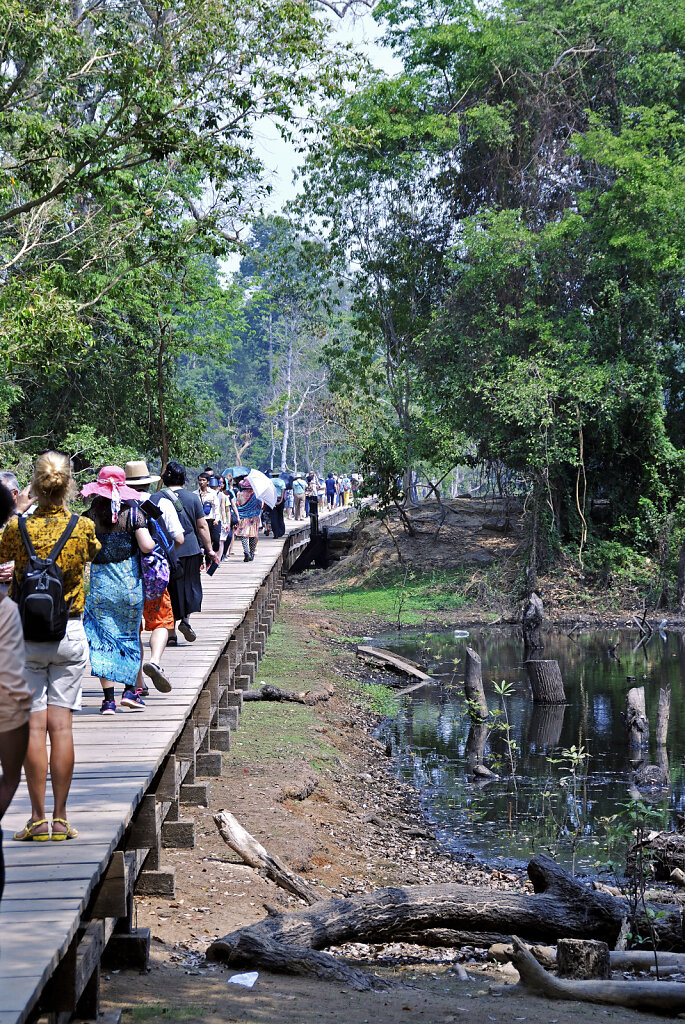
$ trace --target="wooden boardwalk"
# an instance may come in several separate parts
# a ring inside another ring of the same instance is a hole
[[[122,709],[112,718],[98,715],[102,696],[98,680],[90,677],[84,681],[83,710],[74,717],[76,765],[69,801],[69,817],[81,835],[70,842],[16,843],[10,838],[31,813],[24,782],[3,822],[7,881],[0,911],[0,1024],[19,1024],[47,1011],[55,1022],[67,1021],[72,1014],[93,1019],[98,1013],[99,963],[105,947],[128,963],[143,962],[150,937],[135,931],[132,921],[132,890],[173,896],[173,872],[164,869],[163,847],[194,845],[193,824],[182,819],[182,804],[206,804],[207,784],[198,778],[220,774],[223,753],[230,747],[230,729],[236,727],[244,689],[250,684],[277,607],[284,572],[308,541],[309,524],[291,524],[284,540],[261,538],[254,562],[244,563],[241,549],[210,579],[203,578],[203,612],[192,617],[198,640],[166,651],[164,664],[174,687],[166,696],[151,688],[143,714]],[[48,779],[48,811],[52,806]]]

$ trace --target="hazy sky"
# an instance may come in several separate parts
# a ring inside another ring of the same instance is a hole
[[[265,118],[254,129],[254,146],[256,154],[263,162],[266,172],[266,178],[273,187],[271,195],[266,198],[263,205],[266,213],[274,213],[280,211],[286,202],[296,194],[296,187],[293,183],[293,172],[302,161],[302,157],[289,142],[283,140],[273,122]],[[378,44],[377,40],[382,33],[370,14],[366,14],[355,18],[349,15],[342,21],[334,19],[335,34],[343,41],[352,41],[369,59],[373,65],[389,74],[396,74],[402,69],[401,61],[392,55],[390,50]],[[224,273],[230,277],[238,268],[241,256],[237,253],[220,262]]]
[[[269,121],[264,121],[257,129],[256,151],[268,170],[273,192],[266,205],[268,212],[278,211],[286,201],[292,198],[296,191],[292,181],[293,171],[301,160],[294,147],[281,139],[275,126]],[[355,19],[349,15],[337,25],[337,36],[344,41],[353,41],[368,57],[374,65],[390,74],[394,74],[401,70],[401,61],[393,56],[390,50],[378,44],[376,40],[381,35],[379,28],[369,13]]]

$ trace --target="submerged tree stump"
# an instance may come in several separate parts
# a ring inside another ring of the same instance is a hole
[[[656,730],[656,740],[658,747],[666,746],[670,714],[671,694],[670,684],[666,689],[660,688],[659,695]]]
[[[483,687],[481,665],[481,658],[471,647],[466,647],[465,670],[465,677],[464,682],[466,699],[469,703],[469,713],[473,721],[481,721],[488,718],[488,707]]]
[[[600,941],[569,938],[558,939],[557,946],[557,966],[560,977],[588,980],[594,978],[607,980],[610,976],[610,962],[609,949],[607,943]]]
[[[632,752],[638,753],[649,746],[649,723],[646,715],[645,694],[644,687],[632,687],[626,695],[626,713],[625,717],[629,746]]]
[[[471,724],[467,738],[465,751],[468,765],[472,769],[477,765],[482,765],[484,757],[485,745],[489,730],[488,726],[483,722],[479,721],[475,721]]]
[[[561,672],[557,660],[529,660],[524,663],[526,667],[532,691],[533,700],[535,704],[550,705],[567,703]]]

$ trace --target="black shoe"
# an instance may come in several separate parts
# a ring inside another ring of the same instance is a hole
[[[246,553],[245,555],[244,553],[244,562],[248,562],[252,560],[251,559],[250,555]]]
[[[197,637],[195,632],[186,620],[181,620],[177,628],[188,642],[191,643],[195,641]]]
[[[255,554],[256,553],[252,552],[249,557],[250,562],[251,561],[254,560],[255,556]]]

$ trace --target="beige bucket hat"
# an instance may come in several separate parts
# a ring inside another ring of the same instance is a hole
[[[133,487],[147,485],[157,482],[162,478],[158,475],[150,474],[146,463],[143,459],[138,461],[130,461],[125,464],[126,484]]]

